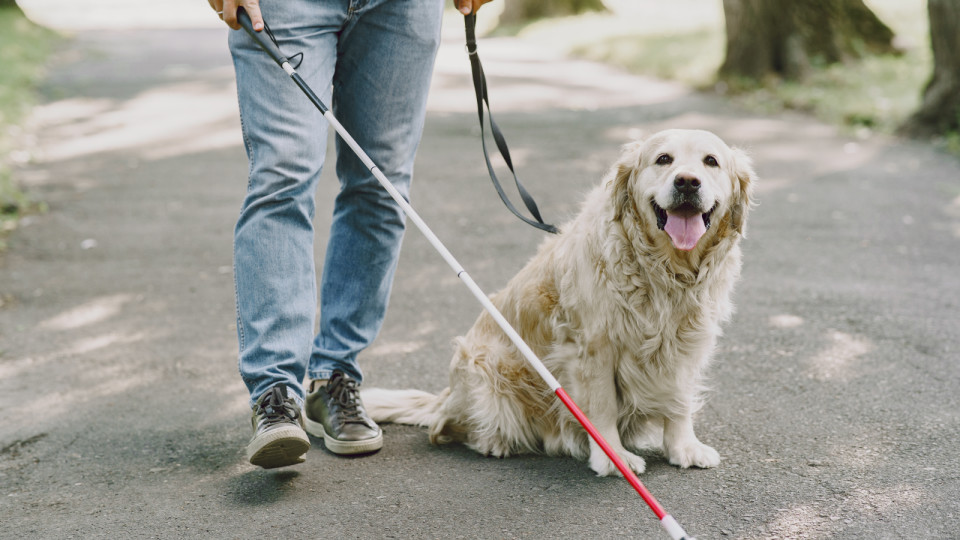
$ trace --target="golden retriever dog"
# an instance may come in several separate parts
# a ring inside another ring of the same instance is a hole
[[[749,158],[708,131],[666,130],[628,145],[604,181],[589,194],[579,214],[540,246],[536,255],[492,300],[628,466],[638,474],[645,470],[645,460],[634,452],[660,448],[670,463],[682,467],[714,467],[721,461],[717,451],[699,441],[693,429],[693,416],[700,406],[704,375],[723,323],[732,314],[731,292],[742,268],[740,247],[755,177]],[[520,453],[567,455],[586,460],[597,475],[619,474],[615,466],[556,397],[485,311],[465,336],[457,339],[448,388],[436,396],[419,390],[362,390],[362,399],[374,420],[426,426],[432,443],[460,442],[482,454],[503,457]]]

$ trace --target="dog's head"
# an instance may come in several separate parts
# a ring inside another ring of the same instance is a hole
[[[691,251],[707,242],[710,237],[719,234],[744,233],[746,213],[749,208],[755,174],[748,157],[740,150],[731,148],[715,135],[707,131],[674,129],[659,132],[644,140],[628,144],[616,167],[614,185],[618,218],[626,211],[632,211],[648,236],[665,235],[676,250]]]

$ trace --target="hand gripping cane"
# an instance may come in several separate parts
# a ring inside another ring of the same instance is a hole
[[[241,6],[237,13],[238,22],[254,40],[296,83],[329,123],[420,230],[510,339],[544,381],[575,417],[656,515],[663,527],[673,540],[692,540],[672,516],[668,514],[620,457],[614,451],[526,343],[420,217],[346,130],[294,69],[275,44],[265,36],[253,30],[252,21]]]

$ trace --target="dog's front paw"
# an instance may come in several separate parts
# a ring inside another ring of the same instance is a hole
[[[719,453],[711,447],[697,441],[694,443],[678,448],[668,449],[667,454],[670,464],[684,468],[694,467],[705,468],[710,468],[719,465],[721,460]]]
[[[596,451],[591,453],[589,460],[589,464],[591,469],[596,472],[598,476],[608,476],[612,475],[619,476],[623,476],[613,462],[603,451]],[[645,460],[641,457],[625,450],[617,452],[618,455],[635,474],[642,474],[645,470]]]

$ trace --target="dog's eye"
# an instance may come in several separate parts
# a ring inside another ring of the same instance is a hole
[[[656,162],[657,165],[669,165],[673,163],[673,157],[668,154],[662,154],[657,157]]]
[[[706,165],[710,167],[719,167],[719,165],[718,161],[715,156],[711,155],[707,155],[702,162]]]

